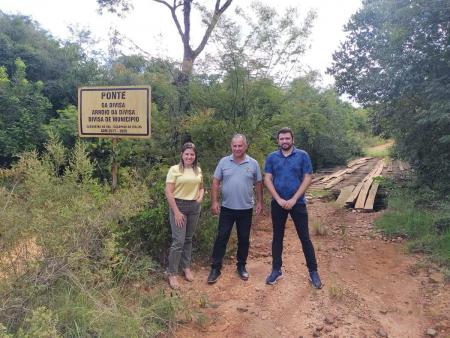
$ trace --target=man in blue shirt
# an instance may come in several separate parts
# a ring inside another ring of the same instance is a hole
[[[282,256],[284,232],[288,214],[290,214],[295,225],[297,233],[301,242],[303,251],[306,261],[310,276],[310,281],[314,287],[320,289],[322,285],[317,269],[317,264],[313,245],[310,239],[308,225],[308,217],[305,198],[305,193],[312,180],[312,164],[309,156],[305,151],[295,148],[293,132],[290,128],[281,128],[277,134],[277,141],[280,149],[268,155],[265,165],[265,175],[264,182],[272,197],[271,210],[273,229],[272,252],[272,273],[266,278],[266,283],[272,285],[276,283],[283,275],[281,268],[282,266]]]
[[[239,134],[235,134],[231,141],[231,148],[232,154],[221,159],[218,164],[215,170],[211,189],[211,209],[212,213],[219,216],[218,233],[213,248],[211,270],[207,280],[209,284],[215,283],[221,274],[222,263],[226,248],[234,223],[236,223],[236,227],[238,240],[237,259],[237,272],[242,280],[247,280],[249,275],[245,267],[249,249],[249,240],[254,202],[253,195],[253,187],[256,186],[256,214],[262,213],[263,197],[263,190],[261,170],[257,161],[246,154],[247,146],[246,136]],[[222,200],[221,207],[219,207],[218,197],[220,188]]]

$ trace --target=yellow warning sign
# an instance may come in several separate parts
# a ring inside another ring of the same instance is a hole
[[[150,86],[121,86],[119,87],[80,87],[78,90],[78,128],[80,137],[101,137],[124,138],[149,138],[151,134],[150,116],[151,98],[151,90]]]

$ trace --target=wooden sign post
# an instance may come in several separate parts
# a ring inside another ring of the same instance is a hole
[[[112,150],[113,156],[112,171],[112,190],[115,191],[117,187],[117,179],[118,167],[116,150],[117,140],[120,138],[149,138],[151,135],[151,90],[150,86],[126,86],[112,87],[109,86],[105,87],[80,87],[78,90],[78,131],[80,137],[103,137],[112,138]]]

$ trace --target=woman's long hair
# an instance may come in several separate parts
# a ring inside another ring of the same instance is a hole
[[[195,145],[191,142],[188,142],[184,143],[181,150],[179,166],[180,172],[184,172],[184,168],[185,168],[182,156],[186,149],[192,149],[195,155],[195,159],[192,165],[193,170],[196,176],[197,175],[198,175],[199,170],[198,169],[198,160],[197,151]]]

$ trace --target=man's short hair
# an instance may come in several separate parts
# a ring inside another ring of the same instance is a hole
[[[287,127],[284,127],[280,129],[277,133],[277,139],[278,139],[280,134],[282,134],[289,133],[293,139],[294,137],[293,133],[291,129],[292,128]]]
[[[235,133],[231,139],[231,142],[236,139],[241,138],[242,138],[245,144],[248,145],[247,140],[245,135],[237,133],[236,135]]]

